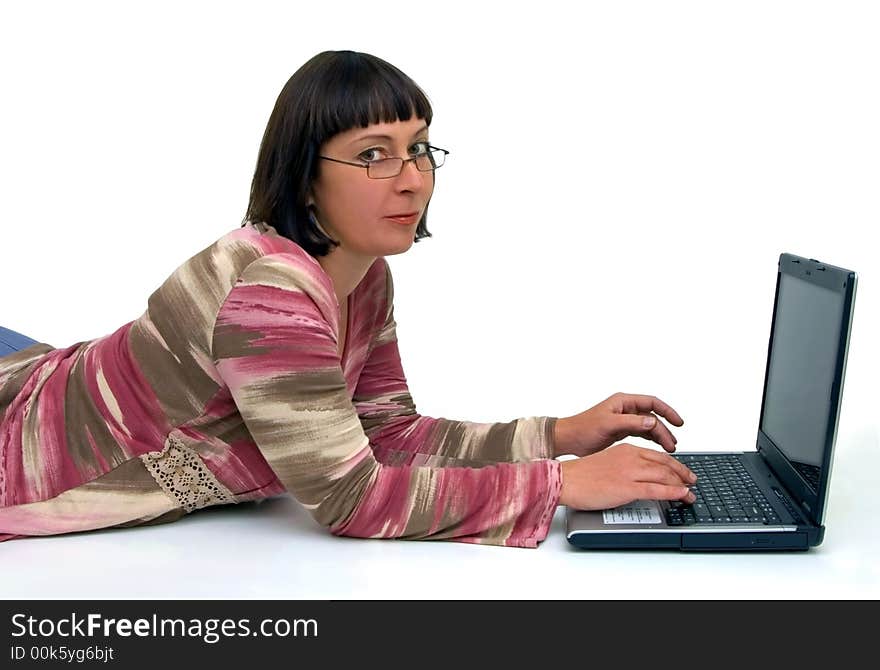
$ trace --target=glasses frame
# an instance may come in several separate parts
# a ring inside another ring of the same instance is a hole
[[[422,156],[431,151],[442,151],[444,154],[443,159],[445,165],[445,158],[449,155],[450,151],[428,144],[429,151],[410,158],[392,157],[377,160],[367,164],[341,160],[321,155],[317,157],[339,163],[367,169],[367,177],[373,179],[385,179],[397,177],[401,174],[406,163],[411,161],[415,161]],[[374,177],[369,173],[369,168],[373,165],[388,160],[398,160],[402,161],[398,173],[384,177]],[[427,170],[422,170],[416,163],[415,166],[420,172],[433,172],[443,165],[433,167]]]

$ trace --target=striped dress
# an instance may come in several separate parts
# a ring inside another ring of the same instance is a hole
[[[392,277],[386,259],[378,257],[349,298],[347,332],[342,356],[338,354],[339,306],[331,280],[313,256],[266,224],[248,224],[225,235],[181,265],[149,298],[144,314],[108,335],[57,349],[41,342],[0,359],[0,540],[169,522],[204,507],[258,500],[289,493],[333,534],[367,538],[439,539],[533,548],[546,537],[561,488],[560,462],[553,458],[554,417],[525,417],[505,423],[481,423],[419,416],[407,387],[396,341]]]

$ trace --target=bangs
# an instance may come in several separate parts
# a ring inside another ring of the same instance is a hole
[[[325,103],[318,108],[313,135],[319,145],[335,135],[357,127],[364,128],[372,124],[409,120],[414,116],[425,120],[429,126],[432,119],[432,108],[424,92],[407,76],[392,65],[380,59],[366,59],[355,53],[349,53],[332,65],[326,73],[325,87],[320,93]]]

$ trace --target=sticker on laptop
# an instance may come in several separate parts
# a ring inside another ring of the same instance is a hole
[[[605,524],[657,524],[661,523],[661,518],[655,502],[648,500],[637,500],[628,504],[603,511],[603,520]]]

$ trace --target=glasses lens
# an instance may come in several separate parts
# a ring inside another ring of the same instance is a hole
[[[389,158],[371,162],[368,166],[368,176],[375,179],[388,178],[396,176],[401,172],[403,164],[403,159],[397,157],[395,158]],[[421,171],[431,171],[443,165],[445,157],[445,152],[438,150],[432,150],[419,155],[415,159],[416,166]]]
[[[443,165],[445,156],[445,152],[438,150],[432,150],[421,155],[416,159],[416,163],[419,170],[426,171],[433,170]]]
[[[395,176],[401,172],[403,162],[401,158],[389,158],[371,162],[368,167],[368,176],[375,179],[387,178]]]

